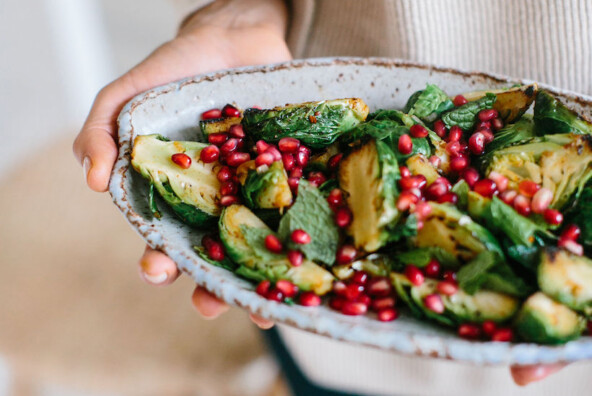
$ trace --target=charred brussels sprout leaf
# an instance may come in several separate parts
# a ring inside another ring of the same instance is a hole
[[[206,164],[197,160],[201,151],[206,145],[201,143],[178,141],[167,141],[156,135],[140,135],[135,138],[132,154],[132,166],[144,177],[149,180],[152,185],[151,189],[155,189],[164,200],[183,221],[190,225],[198,227],[205,226],[212,223],[220,213],[219,201],[219,182],[216,177],[215,168],[217,163]],[[194,159],[189,168],[184,169],[172,162],[171,156],[178,153],[184,153]],[[152,191],[149,195],[151,211],[158,217],[158,213]]]
[[[287,176],[282,164],[280,161],[276,161],[266,169],[249,170],[242,188],[243,195],[248,206],[254,209],[259,208],[264,209],[283,208],[292,204],[292,193],[287,181]]]
[[[537,136],[536,135],[533,118],[529,115],[524,115],[516,123],[507,125],[496,133],[493,141],[485,146],[485,152],[479,159],[480,164],[487,164],[491,159],[495,153],[497,151],[521,142],[525,142]]]
[[[506,123],[511,123],[518,119],[528,110],[535,98],[539,87],[535,84],[524,86],[518,86],[507,89],[505,89],[473,92],[462,94],[469,101],[473,101],[480,99],[488,93],[495,94],[496,98],[493,108],[498,111],[499,115],[504,121]]]
[[[496,100],[496,95],[494,94],[488,93],[480,99],[468,103],[446,113],[441,117],[447,128],[454,126],[459,126],[464,132],[472,129],[476,121],[477,115],[481,110],[492,108]]]
[[[417,92],[411,96],[405,107],[404,112],[416,116],[425,122],[433,122],[440,114],[455,107],[450,98],[438,86],[428,83],[425,89]]]
[[[536,97],[534,112],[534,120],[539,134],[575,133],[578,134],[592,134],[592,124],[582,118],[576,113],[568,108],[546,91],[539,91]]]
[[[353,98],[327,101],[301,103],[266,110],[248,109],[244,112],[242,123],[247,134],[254,140],[262,139],[268,142],[276,142],[285,137],[291,137],[299,139],[303,144],[313,148],[321,148],[330,145],[341,135],[366,119],[368,112],[368,107],[361,99]]]
[[[206,139],[208,135],[215,133],[223,133],[228,132],[231,126],[236,125],[241,123],[242,117],[229,117],[227,118],[211,119],[205,120],[201,120],[199,123],[202,133]]]

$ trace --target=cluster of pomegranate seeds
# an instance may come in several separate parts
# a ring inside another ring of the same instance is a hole
[[[351,211],[347,205],[341,189],[336,188],[331,191],[327,197],[327,201],[330,207],[333,211],[335,215],[334,219],[336,224],[341,228],[345,228],[349,226],[353,219],[353,215]]]
[[[451,296],[457,293],[459,289],[456,279],[456,274],[451,270],[442,271],[440,263],[433,258],[423,269],[423,270],[412,264],[406,266],[404,273],[411,284],[415,286],[419,286],[423,284],[426,277],[439,280],[436,286],[437,293],[433,293],[426,296],[423,301],[426,308],[436,313],[441,314],[445,311],[444,303],[441,296]]]
[[[224,247],[222,243],[217,236],[205,235],[202,239],[202,244],[207,254],[212,260],[219,261],[223,260],[225,257],[225,252]]]
[[[580,237],[581,231],[579,227],[575,224],[571,224],[564,228],[560,236],[558,243],[558,247],[565,249],[574,254],[579,256],[583,256],[583,246],[577,242],[578,238]]]
[[[473,323],[465,323],[460,325],[457,332],[460,337],[471,340],[484,339],[499,342],[510,342],[515,338],[511,328],[503,327],[498,327],[496,323],[490,320],[486,320],[480,325]]]
[[[263,280],[257,285],[256,289],[256,293],[270,300],[279,302],[283,302],[286,298],[292,299],[298,295],[299,290],[297,286],[291,282],[287,280],[278,280],[274,285],[268,280]]]

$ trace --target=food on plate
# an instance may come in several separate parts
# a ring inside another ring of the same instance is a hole
[[[208,230],[202,241],[194,241],[196,253],[204,260],[253,282],[256,293],[279,303],[313,306],[325,303],[346,316],[370,315],[383,322],[396,320],[401,310],[452,329],[461,337],[472,340],[521,341],[548,344],[565,343],[584,334],[592,316],[592,123],[563,105],[560,100],[534,84],[451,96],[433,83],[411,95],[403,109],[369,109],[362,99],[350,98],[290,104],[269,109],[252,107],[244,110],[233,104],[204,112],[194,141],[170,141],[158,135],[138,135],[131,155],[133,168],[149,181],[148,200],[155,219],[174,214],[190,226]]]

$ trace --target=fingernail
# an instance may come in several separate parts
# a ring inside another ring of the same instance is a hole
[[[91,166],[91,161],[89,157],[87,156],[85,156],[82,162],[83,172],[85,180],[87,180],[89,171]]]
[[[150,275],[144,272],[143,271],[143,275],[146,280],[151,283],[156,285],[161,284],[167,280],[168,276],[167,272],[163,272],[157,275]]]

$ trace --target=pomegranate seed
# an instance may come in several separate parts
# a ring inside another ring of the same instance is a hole
[[[271,282],[268,280],[262,280],[257,286],[255,290],[257,294],[258,294],[265,297],[268,293],[271,286]]]
[[[411,173],[407,166],[399,166],[399,171],[402,178],[410,177],[411,175]]]
[[[461,143],[457,141],[453,141],[455,142],[450,142],[446,144],[445,149],[447,153],[451,156],[458,156],[461,154],[462,148]]]
[[[410,127],[410,133],[412,137],[417,138],[424,138],[428,136],[428,132],[426,128],[423,126],[419,124],[415,124]]]
[[[237,167],[243,163],[249,161],[251,156],[247,153],[241,152],[232,152],[234,153],[230,153],[226,158],[226,161],[228,165],[233,167]]]
[[[417,267],[413,265],[407,265],[405,269],[405,274],[409,281],[415,286],[419,286],[424,283],[424,276],[420,269]]]
[[[500,199],[505,203],[513,207],[513,203],[518,194],[518,192],[514,190],[506,190],[500,194]]]
[[[437,284],[437,291],[442,294],[447,296],[451,296],[457,293],[458,291],[458,287],[457,283],[452,281],[446,280],[442,281]]]
[[[357,255],[357,251],[353,245],[344,245],[339,248],[338,249],[336,253],[336,262],[339,264],[347,264],[353,261]]]
[[[440,183],[435,181],[429,186],[427,188],[425,192],[425,195],[428,200],[436,200],[438,199],[448,192],[448,188],[446,184],[444,183]]]
[[[480,132],[476,132],[470,136],[468,143],[470,152],[475,155],[482,155],[485,149],[485,138],[484,134]]]
[[[558,225],[562,223],[563,221],[563,215],[558,210],[550,209],[546,209],[543,213],[544,218],[546,222],[552,225]]]
[[[319,306],[321,303],[321,297],[314,293],[309,291],[304,291],[306,292],[301,293],[299,297],[299,303],[303,306]]]
[[[308,180],[310,184],[316,187],[318,187],[324,183],[325,183],[327,179],[323,173],[319,171],[315,171],[317,172],[310,172],[308,176]]]
[[[265,165],[269,166],[274,162],[274,158],[272,154],[268,152],[267,152],[260,154],[256,157],[255,162],[256,167],[261,167],[259,166]]]
[[[242,151],[243,151],[245,144],[245,139],[238,139],[238,141],[237,150]]]
[[[372,300],[371,299],[367,294],[361,293],[355,300],[355,301],[360,302],[367,306],[367,308],[370,304]]]
[[[497,187],[494,181],[490,179],[483,179],[476,182],[473,187],[473,190],[479,194],[485,197],[490,198],[497,192]]]
[[[558,242],[558,247],[559,247],[563,248],[576,255],[581,256],[583,255],[583,246],[580,244],[572,240],[568,239],[560,238]]]
[[[293,231],[291,235],[291,239],[294,243],[299,244],[307,244],[311,242],[311,238],[309,234],[305,231],[301,229],[297,229]]]
[[[469,102],[468,101],[463,95],[456,95],[453,100],[453,104],[457,107],[461,106]]]
[[[426,308],[438,314],[439,314],[443,313],[445,309],[444,304],[440,295],[438,294],[431,294],[424,297],[423,302]]]
[[[279,150],[283,153],[296,153],[298,150],[300,146],[300,141],[297,139],[289,137],[287,137],[279,140],[278,145]]]
[[[255,147],[255,151],[259,154],[263,153],[264,152],[270,147],[271,147],[269,144],[262,140],[260,140],[256,142]]]
[[[465,323],[465,324],[460,325],[458,329],[458,333],[459,337],[472,340],[475,339],[479,338],[481,334],[481,330],[480,329],[477,325],[469,323]]]
[[[352,281],[358,284],[364,285],[367,283],[368,279],[369,278],[367,273],[363,271],[356,271],[352,277]]]
[[[172,162],[176,164],[178,166],[183,169],[188,169],[191,165],[192,161],[190,157],[186,154],[182,153],[176,153],[171,156],[171,158]]]
[[[532,198],[540,188],[538,184],[531,180],[524,180],[519,183],[518,189],[519,188],[520,195],[521,194],[529,198]]]
[[[518,195],[514,200],[513,205],[514,209],[521,215],[526,217],[530,215],[531,211],[531,200],[527,197],[523,195]]]
[[[340,162],[341,161],[343,157],[343,153],[339,153],[334,155],[328,160],[327,166],[330,172],[331,171],[335,171],[338,169]]]
[[[468,167],[469,163],[469,160],[465,157],[457,156],[450,161],[450,169],[456,172],[460,172]]]
[[[347,285],[342,281],[336,280],[338,281],[334,281],[333,286],[333,292],[338,295],[340,296],[344,296],[345,290]]]
[[[490,320],[487,320],[482,323],[481,327],[484,334],[490,337],[492,336],[497,329],[497,327],[496,323]]]
[[[292,266],[297,267],[301,265],[303,261],[303,255],[300,251],[294,250],[289,250],[287,254],[287,257],[290,262]]]
[[[303,171],[301,167],[296,167],[290,171],[290,177],[295,178],[301,178],[303,175]]]
[[[379,311],[378,310],[377,316],[378,320],[383,322],[387,322],[395,320],[398,316],[398,312],[396,309],[392,308],[386,308]]]
[[[490,121],[479,121],[475,126],[474,130],[476,131],[479,130],[491,130],[492,126],[492,125]]]
[[[432,259],[426,266],[424,269],[426,276],[434,278],[438,277],[440,273],[441,267],[440,263],[436,260]]]
[[[446,270],[443,274],[443,279],[447,281],[457,282],[456,281],[457,279],[456,274],[454,271],[450,270]]]
[[[478,114],[478,117],[480,121],[490,121],[498,117],[498,113],[497,110],[493,109],[483,109],[485,110],[481,110]]]
[[[207,250],[212,244],[212,243],[216,242],[216,239],[210,235],[204,235],[202,238],[201,242],[203,247]]]
[[[279,238],[272,234],[270,234],[265,237],[265,241],[264,241],[266,249],[274,253],[281,253],[281,252],[283,248],[282,244]]]
[[[346,299],[351,301],[356,300],[356,298],[364,291],[364,287],[365,286],[354,283],[351,283],[347,284],[343,293],[343,295]]]
[[[388,297],[383,297],[377,298],[373,300],[372,301],[370,305],[372,310],[377,311],[379,311],[386,308],[391,308],[395,306],[395,299],[390,296],[386,296]]]
[[[562,230],[561,237],[559,238],[568,240],[577,241],[581,233],[580,229],[577,225],[573,224],[569,224],[563,231]]]
[[[241,112],[235,107],[229,104],[226,104],[222,109],[222,113],[224,117],[234,118],[239,117],[241,116]]]
[[[213,240],[209,245],[207,249],[206,249],[209,257],[213,260],[218,261],[219,261],[223,260],[225,256],[224,249],[222,243],[217,241]]]
[[[342,306],[341,311],[343,314],[353,316],[362,315],[366,313],[367,311],[367,305],[364,304],[360,302],[350,301],[345,301]]]
[[[230,126],[229,131],[229,135],[235,138],[242,139],[246,137],[246,135],[241,124],[238,124]]]
[[[203,112],[201,116],[202,120],[217,119],[222,117],[222,111],[219,109],[210,109],[210,110]]]
[[[495,342],[511,342],[513,338],[513,331],[509,328],[500,328],[496,330],[495,330],[491,336],[491,340]]]
[[[282,155],[282,160],[284,169],[289,172],[293,169],[294,169],[295,163],[295,159],[293,155],[291,154],[285,153],[283,154]]]
[[[412,205],[418,202],[419,198],[409,190],[406,190],[401,192],[397,200],[396,206],[398,210],[402,211],[406,211],[410,209],[411,205]]]
[[[330,207],[334,209],[338,208],[340,206],[344,203],[342,190],[338,188],[334,188],[329,194],[327,198],[327,202],[328,202]]]
[[[217,146],[221,146],[223,144],[227,141],[229,137],[228,134],[224,133],[213,133],[208,135],[208,142]]]
[[[430,205],[428,203],[424,202],[419,202],[415,205],[414,212],[418,220],[422,220],[427,218],[431,213],[432,209]]]
[[[239,202],[239,200],[237,196],[229,195],[227,196],[222,196],[220,199],[220,205],[225,207],[230,206]]]
[[[346,301],[344,298],[340,297],[333,297],[329,302],[329,306],[333,309],[338,311],[342,311],[341,310],[343,306]]]
[[[335,221],[338,226],[342,228],[348,227],[351,223],[352,219],[352,214],[348,207],[342,207],[338,209],[337,210],[335,214]]]
[[[309,160],[311,151],[305,146],[300,146],[297,153],[296,158],[297,165],[303,168],[307,165]]]
[[[282,292],[282,291],[277,288],[273,288],[267,293],[266,298],[270,300],[278,302],[282,302],[284,300],[284,296]]]
[[[366,286],[366,292],[371,296],[375,298],[378,297],[385,297],[391,295],[392,287],[387,277],[374,277],[369,280]]]
[[[437,168],[439,167],[441,163],[441,159],[435,155],[433,155],[429,157],[429,161],[431,165]]]
[[[299,181],[300,179],[295,177],[291,177],[289,178],[288,179],[288,184],[293,194],[296,194],[298,190]]]
[[[456,205],[458,202],[458,198],[457,194],[450,192],[447,193],[437,199],[437,202],[440,203],[452,203],[450,204]]]
[[[587,324],[587,328],[588,334],[592,334],[592,320],[589,320]]]
[[[542,213],[548,208],[551,203],[553,199],[553,192],[549,189],[543,187],[536,192],[533,197],[531,204],[531,208],[534,213]]]
[[[210,145],[201,150],[200,154],[200,158],[202,162],[206,163],[210,163],[214,162],[219,158],[220,152],[219,148],[218,147],[214,145]]]
[[[280,161],[282,160],[282,156],[279,150],[274,146],[271,146],[267,148],[264,153],[272,154],[274,161]]]
[[[475,183],[479,180],[480,176],[477,170],[471,167],[469,167],[464,170],[462,174],[462,178],[466,181],[468,185],[472,188],[474,187]]]
[[[504,126],[503,120],[500,118],[496,118],[491,121],[492,128],[497,131],[503,128]]]
[[[290,298],[295,297],[298,292],[298,287],[291,282],[287,280],[278,280],[275,285],[277,289],[278,289],[283,293],[285,297]]]
[[[496,185],[497,189],[500,193],[505,191],[507,189],[508,183],[509,181],[507,177],[497,172],[493,171],[489,174],[488,178],[494,181]]]
[[[489,144],[490,143],[494,140],[494,136],[492,132],[488,129],[481,129],[475,131],[484,135],[484,141],[485,145]]]
[[[440,138],[442,138],[446,135],[447,131],[446,127],[443,121],[441,120],[436,120],[433,125],[434,131]]]
[[[226,195],[236,195],[238,192],[238,184],[235,182],[231,180],[224,182],[221,184],[220,191],[221,195],[225,196]]]
[[[399,182],[400,187],[404,190],[409,190],[415,188],[422,189],[426,186],[427,182],[425,176],[421,175],[417,175],[415,176],[405,177],[400,179]]]
[[[458,142],[462,138],[462,134],[463,134],[462,130],[459,126],[455,125],[450,128],[450,131],[448,136],[446,140],[448,142]]]
[[[412,152],[413,148],[413,143],[410,136],[406,134],[399,136],[398,143],[398,149],[401,154],[406,155],[410,154]]]
[[[230,172],[230,168],[226,166],[224,166],[218,171],[217,178],[220,182],[224,182],[230,180],[231,177],[233,176],[231,170]]]

